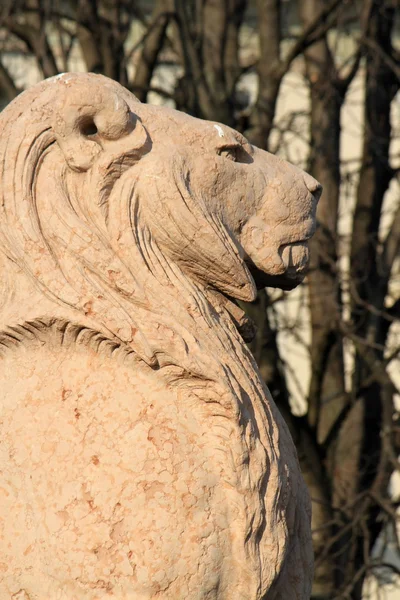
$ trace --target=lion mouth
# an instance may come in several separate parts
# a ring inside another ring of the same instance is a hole
[[[275,271],[271,271],[268,259],[263,264],[259,262],[256,265],[248,255],[245,260],[247,266],[254,280],[258,290],[268,287],[275,288],[280,288],[285,291],[289,291],[293,289],[302,282],[308,270],[310,257],[308,239],[281,244],[276,253],[274,266],[278,265]]]

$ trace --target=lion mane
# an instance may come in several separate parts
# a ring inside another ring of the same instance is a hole
[[[219,431],[213,442],[221,451],[221,477],[230,489],[226,496],[235,531],[230,545],[241,583],[228,598],[308,598],[309,581],[303,580],[302,596],[291,596],[293,582],[287,574],[295,563],[312,572],[310,548],[299,548],[298,538],[308,543],[309,512],[308,503],[294,500],[303,486],[289,434],[261,380],[256,365],[222,301],[220,294],[248,301],[255,300],[256,286],[234,238],[220,218],[209,210],[202,190],[194,187],[191,178],[191,157],[179,152],[159,152],[140,117],[140,104],[127,90],[100,75],[66,74],[47,80],[20,95],[0,116],[2,134],[0,189],[0,253],[3,258],[0,288],[0,354],[18,350],[28,337],[46,340],[47,332],[58,330],[61,343],[68,338],[112,355],[116,349],[159,374],[166,384],[183,391],[203,408],[210,430]]]

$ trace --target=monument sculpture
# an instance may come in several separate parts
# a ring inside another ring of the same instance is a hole
[[[290,434],[264,385],[245,342],[251,328],[235,300],[254,301],[257,287],[274,286],[290,290],[304,278],[320,186],[312,177],[277,157],[251,146],[240,134],[223,125],[199,120],[168,108],[141,104],[125,88],[101,75],[68,73],[45,81],[18,96],[0,115],[0,600],[262,600],[308,600],[312,575],[309,501]]]

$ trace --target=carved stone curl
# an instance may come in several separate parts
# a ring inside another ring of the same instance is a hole
[[[257,287],[269,285],[290,289],[302,281],[308,262],[307,241],[314,232],[319,183],[285,161],[251,146],[240,134],[220,124],[198,120],[168,108],[145,105],[115,82],[94,74],[66,74],[47,80],[19,96],[1,115],[0,239],[0,599],[51,600],[143,599],[196,600],[308,600],[312,570],[309,498],[301,476],[293,443],[242,337],[248,337],[249,323],[233,299],[254,301]]]

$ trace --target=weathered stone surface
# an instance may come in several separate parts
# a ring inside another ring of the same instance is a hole
[[[301,281],[308,262],[307,240],[314,231],[316,202],[320,192],[317,182],[288,163],[251,146],[238,133],[222,125],[198,120],[170,109],[140,104],[128,91],[104,77],[88,74],[66,74],[46,81],[19,96],[1,115],[0,239],[0,599],[48,600],[147,599],[194,600],[308,600],[312,573],[309,499],[300,472],[293,443],[240,333],[249,334],[245,316],[231,299],[254,300],[257,286],[272,285],[289,289]]]

